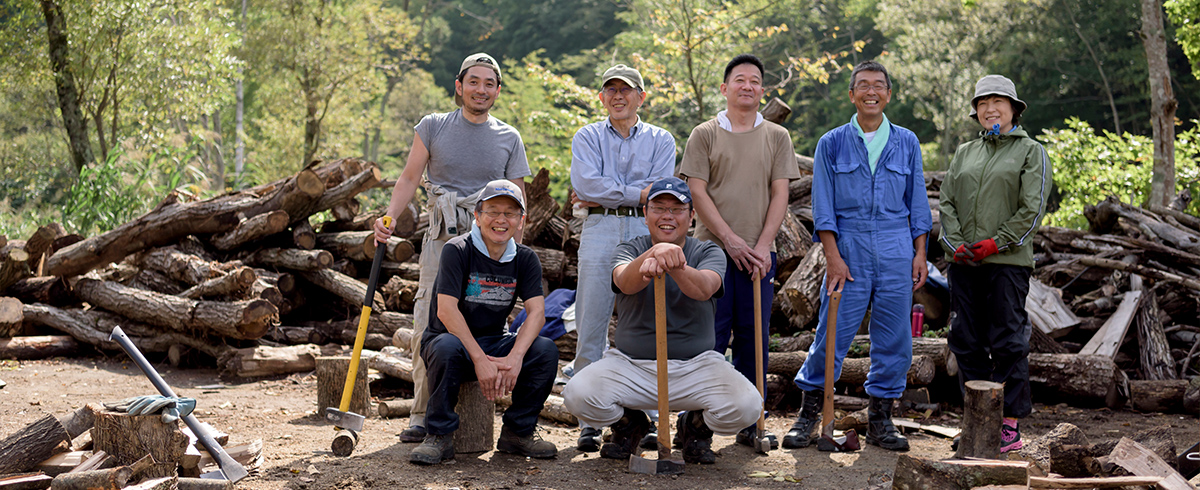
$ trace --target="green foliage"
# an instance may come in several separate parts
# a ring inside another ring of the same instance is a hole
[[[505,62],[503,90],[491,114],[517,128],[525,145],[530,167],[535,173],[542,168],[549,169],[551,177],[551,196],[565,203],[570,179],[571,142],[576,131],[581,127],[599,119],[604,112],[595,89],[580,87],[570,75],[554,74],[554,65],[540,57],[540,52],[534,52],[519,62]]]
[[[1072,118],[1066,121],[1067,129],[1047,130],[1041,139],[1053,164],[1055,186],[1065,195],[1059,209],[1047,216],[1044,224],[1082,229],[1088,226],[1083,213],[1084,206],[1095,204],[1112,195],[1123,201],[1141,205],[1148,197],[1153,160],[1153,150],[1150,138],[1127,133],[1119,135],[1102,129],[1098,135],[1087,122]],[[1180,186],[1190,189],[1193,195],[1200,195],[1200,139],[1200,132],[1195,127],[1176,134],[1176,176]],[[1196,213],[1197,206],[1194,202],[1188,212]]]
[[[80,177],[70,189],[63,204],[63,224],[68,229],[86,236],[105,232],[117,227],[150,210],[153,203],[172,191],[194,196],[200,192],[200,186],[195,184],[206,179],[200,168],[188,163],[196,155],[186,148],[165,148],[138,160],[132,160],[121,151],[112,152],[108,159],[94,166],[86,167],[80,172]]]
[[[1176,27],[1176,38],[1192,64],[1193,77],[1200,78],[1200,0],[1166,0],[1164,4],[1170,20]]]

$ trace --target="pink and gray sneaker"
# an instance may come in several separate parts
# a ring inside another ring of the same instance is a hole
[[[1022,448],[1023,444],[1021,440],[1017,419],[1007,417],[1003,419],[1001,430],[1001,445],[1000,452],[1005,453]]]

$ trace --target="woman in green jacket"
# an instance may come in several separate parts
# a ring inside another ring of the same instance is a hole
[[[1040,224],[1052,184],[1051,167],[1044,149],[1017,124],[1026,104],[1018,98],[1012,81],[1000,75],[988,75],[977,81],[969,117],[984,127],[979,138],[958,147],[940,191],[941,245],[954,259],[948,274],[951,287],[951,326],[948,343],[958,362],[960,385],[973,379],[1005,383],[1004,415],[1001,453],[1022,447],[1017,420],[1030,414],[1032,407],[1028,367],[1029,341],[1032,327],[1024,307],[1033,265],[1032,240]]]

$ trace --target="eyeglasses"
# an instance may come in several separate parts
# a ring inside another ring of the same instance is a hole
[[[687,207],[667,207],[652,205],[647,206],[647,208],[651,213],[658,214],[664,214],[669,213],[673,215],[682,215],[691,209]]]
[[[519,212],[510,212],[488,211],[481,211],[482,214],[488,217],[493,219],[497,218],[502,215],[508,219],[515,219],[523,215]]]
[[[864,92],[868,92],[872,91],[876,93],[881,93],[886,91],[890,88],[885,84],[881,83],[877,83],[873,85],[863,82],[864,83],[859,83],[854,86],[855,91]]]
[[[627,96],[637,89],[632,87],[626,86],[619,88],[609,86],[611,87],[606,87],[603,91],[606,95],[611,96],[615,95],[619,92],[622,96]]]

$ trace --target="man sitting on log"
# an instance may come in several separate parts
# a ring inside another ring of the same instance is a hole
[[[434,289],[437,299],[432,305],[429,326],[423,334],[421,356],[426,363],[430,397],[426,414],[426,438],[410,455],[410,461],[419,464],[435,464],[454,457],[453,434],[460,424],[455,409],[460,383],[477,379],[485,397],[493,400],[512,393],[512,404],[504,413],[502,430],[496,446],[498,451],[536,458],[554,458],[558,448],[535,434],[538,416],[551,390],[557,369],[558,351],[552,340],[538,336],[545,320],[540,261],[532,250],[515,242],[513,237],[524,225],[524,203],[522,191],[509,180],[494,180],[485,186],[475,208],[475,220],[468,234],[451,239],[445,244]],[[505,331],[506,322],[518,296],[523,300],[528,318],[515,335]]]
[[[618,318],[614,347],[605,351],[602,358],[576,374],[564,387],[564,405],[584,424],[593,427],[610,426],[612,439],[601,447],[601,457],[627,460],[650,429],[650,420],[642,410],[657,408],[657,376],[655,340],[655,299],[651,281],[662,274],[665,281],[669,371],[669,406],[688,411],[680,416],[677,427],[685,462],[711,464],[716,460],[711,448],[712,434],[733,435],[758,419],[763,404],[755,386],[724,360],[723,356],[713,350],[716,301],[724,292],[722,280],[726,265],[725,255],[717,244],[686,236],[695,213],[687,184],[678,178],[670,177],[656,181],[650,188],[644,211],[650,234],[617,245],[612,264],[612,288],[616,294]]]

